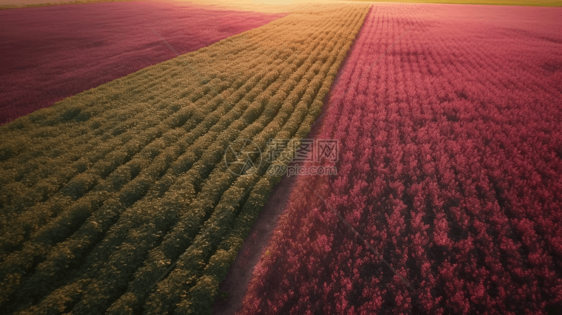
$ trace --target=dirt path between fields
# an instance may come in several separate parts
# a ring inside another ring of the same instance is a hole
[[[254,269],[267,245],[277,224],[279,218],[285,208],[286,208],[290,193],[297,177],[284,177],[273,190],[271,195],[264,208],[258,217],[249,235],[243,245],[230,269],[227,277],[220,287],[220,292],[228,292],[228,296],[223,299],[218,299],[213,306],[213,314],[218,315],[234,314],[240,308]]]
[[[268,244],[279,219],[286,208],[289,200],[290,194],[299,176],[294,176],[290,177],[284,176],[280,182],[275,186],[269,199],[262,210],[230,269],[226,279],[219,288],[220,292],[226,293],[226,297],[220,298],[214,303],[213,310],[213,315],[233,315],[241,308],[243,299],[247,290],[254,269]],[[329,106],[325,108],[313,126],[311,131],[307,137],[309,139],[315,139],[320,133],[322,126],[322,121],[324,117],[329,110]],[[340,70],[332,83],[332,87],[336,85],[340,78],[341,73],[348,61],[349,57],[355,46],[355,41],[354,41],[340,67]],[[330,93],[324,98],[324,104],[328,104],[328,101],[331,96]],[[359,35],[361,31],[356,36],[356,40]]]
[[[226,279],[219,288],[220,292],[227,292],[227,297],[217,299],[213,307],[213,315],[229,315],[234,314],[241,308],[243,299],[247,290],[254,269],[265,250],[277,225],[279,219],[281,215],[287,207],[291,192],[299,176],[284,176],[280,182],[275,186],[268,201],[259,215],[249,235],[246,239],[235,260],[230,269]],[[320,132],[322,124],[319,120],[309,134],[307,139],[314,139]],[[325,116],[318,116],[321,119]],[[303,163],[297,163],[302,166]]]
[[[217,299],[213,307],[213,315],[229,315],[234,314],[241,308],[243,299],[247,290],[254,269],[265,250],[277,225],[279,218],[286,208],[288,203],[291,192],[299,176],[284,177],[274,188],[270,197],[256,220],[250,233],[239,252],[237,257],[232,265],[226,278],[219,288],[220,292],[227,292],[227,297]],[[318,135],[321,128],[321,122],[313,127],[307,138],[313,139]]]

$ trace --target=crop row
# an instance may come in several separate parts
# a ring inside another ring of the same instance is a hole
[[[364,5],[341,5],[333,7],[304,6],[286,17],[197,51],[146,69],[65,100],[52,107],[21,118],[3,127],[0,131],[15,140],[2,144],[4,171],[7,179],[2,197],[2,224],[12,228],[3,230],[0,272],[2,278],[0,307],[7,313],[36,314],[69,312],[76,314],[143,312],[147,314],[189,313],[198,314],[209,312],[218,287],[273,186],[281,178],[265,175],[269,163],[264,163],[252,174],[237,176],[226,167],[223,156],[229,145],[239,139],[250,139],[264,152],[268,152],[267,139],[297,139],[305,137],[322,108],[323,100],[369,8]],[[26,148],[18,148],[17,141],[27,142]]]
[[[502,29],[475,24],[470,32],[463,28],[463,22],[439,18],[460,13],[440,6],[425,7],[397,6],[375,7],[369,15],[331,96],[327,113],[319,139],[341,139],[337,177],[300,177],[271,242],[254,272],[241,314],[302,314],[309,313],[342,314],[411,313],[419,314],[480,313],[508,314],[543,313],[562,302],[562,245],[559,232],[562,223],[560,210],[562,162],[560,147],[562,141],[560,92],[556,75],[549,75],[542,65],[548,62],[556,48],[554,44],[531,49],[515,40],[499,48],[494,42],[506,38]],[[514,59],[510,59],[511,51],[522,52]],[[369,243],[370,248],[355,234],[354,230]],[[478,37],[484,30],[490,39]]]

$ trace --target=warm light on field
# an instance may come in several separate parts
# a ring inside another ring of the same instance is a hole
[[[562,63],[562,8],[312,0],[149,0],[136,2],[83,0],[67,5],[40,6],[48,0],[0,0],[37,6],[0,9],[0,314],[5,315],[59,314],[158,315],[225,315],[217,307],[239,315],[322,314],[546,314],[562,303]],[[562,0],[451,0],[483,3],[544,5]]]
[[[297,3],[300,1],[298,0],[246,0],[251,4],[259,4],[278,5],[288,5],[292,4]]]
[[[342,1],[338,0],[279,0],[221,0],[172,0],[175,1],[187,1],[199,4],[211,4],[226,8],[233,8],[243,10],[277,13],[284,12],[292,12],[306,7],[312,4],[322,4],[327,5],[331,3],[335,4],[338,3],[345,3],[347,0]]]

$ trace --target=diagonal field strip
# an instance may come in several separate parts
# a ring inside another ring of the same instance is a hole
[[[70,5],[12,10],[0,10],[0,28],[3,32],[0,44],[0,66],[3,70],[0,76],[0,125],[38,109],[50,106],[55,102],[170,58],[174,56],[147,32],[147,25],[157,30],[182,54],[193,51],[231,36],[265,24],[287,14],[268,14],[227,10],[181,2],[165,2],[144,1],[140,2],[119,2],[84,5]]]
[[[142,70],[62,101],[52,107],[30,114],[0,128],[1,137],[12,141],[0,144],[0,162],[3,174],[1,224],[12,227],[2,231],[0,275],[2,279],[0,305],[7,314],[70,311],[75,314],[144,312],[148,314],[164,314],[174,312],[201,312],[210,308],[218,287],[273,186],[280,178],[265,174],[269,164],[264,162],[252,175],[236,176],[225,166],[223,155],[231,143],[241,139],[249,139],[267,154],[267,139],[300,139],[305,137],[323,105],[323,101],[345,55],[362,24],[370,6],[362,4],[340,4],[327,6],[303,5],[291,14],[259,28],[234,36],[202,49]],[[76,139],[76,146],[65,145],[68,139]],[[51,144],[47,151],[41,149],[45,140]],[[29,143],[26,148],[18,148],[16,143]],[[156,282],[153,292],[146,290]],[[201,77],[194,75],[191,66]]]
[[[173,51],[176,56],[180,58],[180,59],[191,71],[193,73],[198,77],[200,81],[204,83],[204,80],[200,74],[192,68],[172,46],[157,32],[151,26],[150,28],[165,44],[171,51]],[[222,98],[223,103],[224,102],[231,107],[233,107],[233,105],[229,103],[226,99],[223,98],[215,88],[215,87],[211,85],[210,87],[214,94]],[[248,124],[246,121],[242,120],[247,126]],[[240,115],[240,112],[235,114]]]

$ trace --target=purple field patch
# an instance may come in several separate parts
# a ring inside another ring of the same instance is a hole
[[[234,11],[188,4],[161,2],[115,2],[83,5],[65,5],[0,11],[0,70],[0,125],[41,108],[49,107],[60,100],[176,56],[157,34],[161,36],[180,54],[194,51],[228,37],[266,24],[285,15]]]

